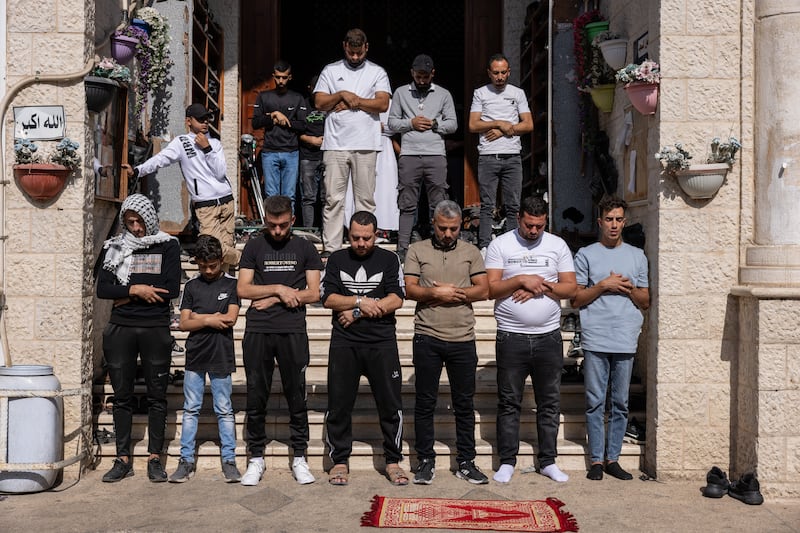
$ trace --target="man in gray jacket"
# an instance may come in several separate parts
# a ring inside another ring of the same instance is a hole
[[[432,207],[447,199],[447,166],[444,136],[456,132],[457,120],[453,98],[449,91],[432,83],[435,72],[433,62],[429,55],[420,54],[414,59],[411,69],[412,82],[397,89],[394,93],[388,119],[388,125],[391,130],[401,133],[401,148],[398,166],[398,205],[400,212],[397,252],[403,263],[408,248],[417,208],[421,183],[425,183],[428,202]]]

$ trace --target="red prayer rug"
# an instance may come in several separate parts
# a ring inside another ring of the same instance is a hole
[[[387,528],[429,528],[532,532],[549,533],[578,532],[577,522],[571,514],[561,509],[564,505],[560,500],[553,498],[529,501],[440,499],[436,498],[392,498],[375,495],[371,503],[371,509],[362,516],[361,526]]]

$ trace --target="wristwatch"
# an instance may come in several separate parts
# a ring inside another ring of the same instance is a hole
[[[356,299],[355,306],[352,311],[352,314],[355,319],[360,318],[361,314],[360,306],[361,302],[361,295],[356,295]]]

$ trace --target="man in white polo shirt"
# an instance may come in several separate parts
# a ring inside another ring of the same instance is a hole
[[[388,110],[391,93],[391,89],[388,76],[383,68],[367,60],[368,42],[365,33],[359,29],[350,29],[343,40],[344,58],[328,65],[322,70],[314,90],[315,104],[319,110],[327,112],[322,146],[325,169],[325,205],[323,211],[323,259],[342,247],[344,220],[344,207],[348,181],[352,177],[355,204],[354,211],[367,211],[373,214],[376,206],[374,198],[376,180],[375,175],[377,152],[381,150],[381,126],[379,114]]]
[[[560,386],[563,363],[563,352],[560,328],[560,300],[574,297],[577,287],[572,254],[566,243],[559,237],[545,231],[548,211],[548,204],[540,198],[529,197],[521,202],[517,230],[507,232],[492,241],[487,250],[485,263],[489,285],[489,298],[495,300],[495,317],[497,321],[496,353],[498,394],[497,435],[498,452],[501,465],[493,477],[496,482],[508,483],[513,475],[519,448],[519,430],[522,400],[526,377],[531,376],[536,405],[539,473],[559,482],[565,482],[569,477],[554,464],[557,456],[557,438],[560,421]]]

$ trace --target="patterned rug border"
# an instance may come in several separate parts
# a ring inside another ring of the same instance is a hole
[[[361,527],[394,528],[446,529],[461,529],[547,533],[578,532],[577,521],[572,514],[562,509],[565,505],[560,499],[548,498],[544,500],[473,500],[434,498],[397,498],[374,495],[371,501],[370,510],[364,513],[361,520]],[[433,509],[435,516],[430,516]]]

